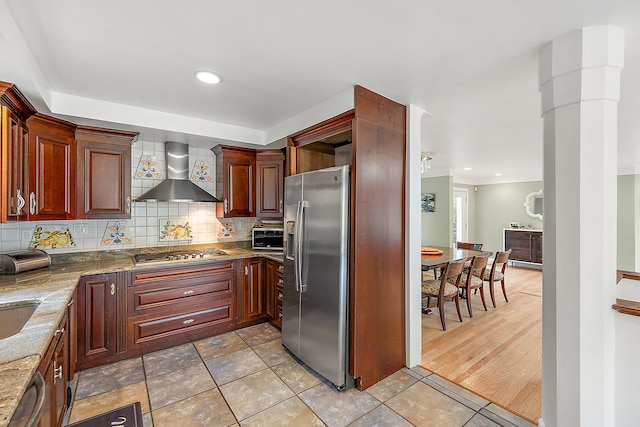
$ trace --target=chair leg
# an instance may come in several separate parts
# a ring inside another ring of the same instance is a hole
[[[431,297],[427,297],[427,308],[431,307],[430,306]]]
[[[460,322],[464,321],[462,319],[460,307],[459,303],[459,299],[457,294],[456,292],[455,299],[455,303],[457,312],[459,319]]]
[[[502,291],[506,302],[509,302],[507,298],[506,290],[505,287],[505,283],[504,279],[501,281]]]
[[[466,292],[468,296],[467,299],[467,306],[470,319],[471,317],[472,319],[473,315],[471,303],[471,299],[469,295],[469,289],[467,289]]]
[[[484,291],[484,286],[479,287],[480,293],[482,303],[485,310],[486,311],[488,311],[487,308],[485,300]]]
[[[492,277],[489,282],[490,286],[490,294],[492,302],[494,308],[496,308],[495,296],[494,287],[494,282]]]
[[[442,327],[443,331],[446,331],[446,327],[444,311],[444,301],[441,301],[439,298],[438,301],[438,306],[440,317]]]

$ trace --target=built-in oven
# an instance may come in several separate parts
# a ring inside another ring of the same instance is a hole
[[[252,248],[258,250],[268,250],[279,251],[283,250],[284,234],[284,228],[252,228]]]

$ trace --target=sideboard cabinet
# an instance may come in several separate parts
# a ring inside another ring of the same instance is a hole
[[[512,249],[510,260],[538,264],[542,264],[542,231],[538,230],[522,229],[504,229],[504,250]]]

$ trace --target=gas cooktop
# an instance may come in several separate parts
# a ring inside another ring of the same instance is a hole
[[[136,264],[140,264],[163,263],[177,261],[187,261],[185,260],[196,261],[209,260],[218,256],[229,255],[225,252],[217,249],[208,249],[204,250],[194,250],[174,251],[162,252],[158,253],[138,254],[134,255],[134,261]]]

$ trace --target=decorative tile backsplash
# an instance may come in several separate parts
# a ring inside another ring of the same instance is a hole
[[[189,241],[193,240],[193,231],[188,219],[168,219],[164,218],[159,220],[159,240],[169,242]]]
[[[134,175],[133,176],[134,178],[145,179],[162,179],[162,175],[158,169],[158,161],[155,155],[147,155],[143,154],[140,158],[140,160]]]
[[[67,225],[49,225],[47,226],[39,226],[35,228],[29,247],[31,249],[50,249],[70,247],[76,246],[72,235]]]
[[[128,227],[125,221],[112,221],[107,224],[101,243],[101,244],[106,246],[111,245],[125,245],[133,243],[133,239],[131,235]]]
[[[212,172],[207,161],[201,160],[196,160],[193,167],[190,179],[194,182],[211,182],[213,178],[212,177]]]
[[[65,221],[13,222],[0,225],[0,249],[2,253],[29,248],[34,239],[34,233],[39,229],[40,240],[35,240],[37,247],[52,253],[103,250],[184,244],[214,243],[220,241],[232,241],[249,240],[252,227],[255,223],[255,218],[216,219],[216,204],[206,203],[132,202],[132,213],[130,219],[81,220]],[[161,176],[166,176],[166,166],[164,148],[164,142],[136,141],[132,146],[132,198],[136,197],[159,183],[158,179],[136,178],[143,155],[158,163],[154,167]],[[161,240],[160,219],[175,219],[189,223],[192,239],[177,239]],[[189,156],[195,167],[202,160],[206,175],[215,177],[215,155],[207,148],[197,148],[190,146]],[[215,195],[215,183],[213,179],[209,180],[197,178],[193,180],[198,186]],[[67,235],[71,238],[63,245]]]

